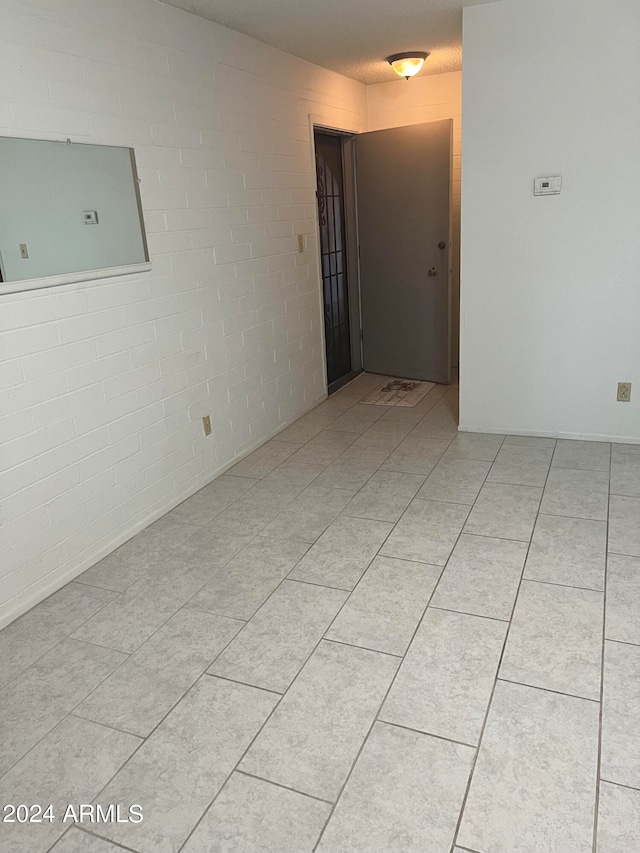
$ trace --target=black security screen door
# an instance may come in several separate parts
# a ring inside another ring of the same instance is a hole
[[[351,372],[351,352],[345,235],[345,214],[342,151],[342,142],[339,136],[315,131],[315,141],[321,263],[322,270],[327,377],[329,386]]]

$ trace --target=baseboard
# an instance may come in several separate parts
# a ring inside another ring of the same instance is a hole
[[[196,488],[190,487],[170,498],[166,504],[118,533],[107,544],[102,546],[72,566],[64,565],[52,571],[41,580],[0,606],[0,630],[42,601],[76,578],[85,571],[110,554],[138,533],[163,516],[235,465],[321,403],[328,398],[325,394],[303,409],[301,413],[281,424],[243,450],[240,454],[214,471],[206,482]]]
[[[510,429],[500,429],[485,427],[467,426],[469,425],[459,424],[458,431],[463,432],[526,436],[589,441],[599,441],[626,444],[640,444],[640,438],[636,437],[629,437],[555,431],[542,431]]]

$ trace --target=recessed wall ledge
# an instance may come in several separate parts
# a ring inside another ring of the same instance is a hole
[[[152,268],[151,262],[77,272],[54,276],[0,283],[0,295],[48,288],[60,285],[90,282],[112,277],[149,272]]]

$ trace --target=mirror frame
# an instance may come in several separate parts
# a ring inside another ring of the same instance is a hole
[[[151,271],[152,265],[149,254],[140,189],[141,180],[138,175],[134,148],[126,145],[111,145],[94,142],[73,142],[70,138],[58,139],[35,137],[14,136],[2,132],[1,138],[21,139],[71,145],[89,145],[95,147],[127,149],[129,151],[134,189],[141,229],[141,236],[146,260],[139,263],[87,270],[30,279],[26,279],[15,281],[0,281],[0,295],[16,293],[49,288],[67,284],[87,283],[113,277],[138,274]]]

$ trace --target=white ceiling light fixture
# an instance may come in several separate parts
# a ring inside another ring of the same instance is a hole
[[[428,52],[413,51],[409,52],[396,54],[387,57],[387,61],[398,75],[408,80],[412,77],[419,73],[429,55]]]

